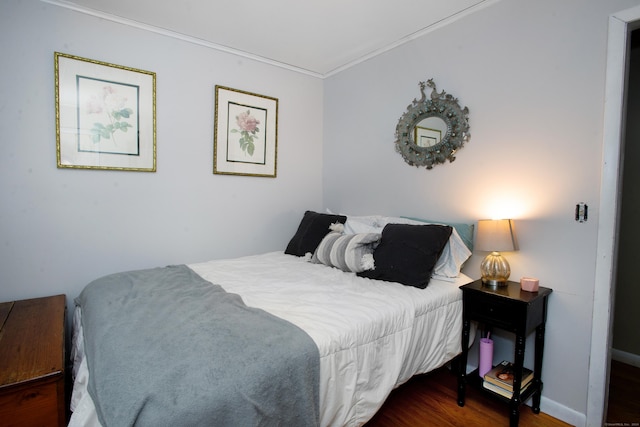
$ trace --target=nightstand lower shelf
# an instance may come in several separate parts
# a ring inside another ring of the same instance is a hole
[[[483,384],[484,380],[479,376],[478,369],[466,374],[467,384],[475,388],[492,397],[502,401],[505,403],[510,404],[512,399],[504,396],[489,389],[485,388]],[[524,403],[535,394],[534,393],[540,389],[541,384],[536,384],[536,380],[532,380],[531,382],[520,395],[520,402]],[[540,408],[532,406],[531,411],[537,414],[540,412]]]

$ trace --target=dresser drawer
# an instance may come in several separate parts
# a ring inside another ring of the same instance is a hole
[[[64,332],[66,307],[66,299],[64,295],[0,303],[0,426],[41,426],[50,427],[66,425],[65,369],[65,337]]]
[[[63,391],[64,380],[59,374],[56,378],[28,383],[20,386],[12,387],[0,392],[0,420],[4,420],[0,424],[7,427],[52,426],[64,425],[60,421],[59,397]]]

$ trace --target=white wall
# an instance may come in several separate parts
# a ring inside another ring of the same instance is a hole
[[[283,249],[292,236],[305,209],[322,209],[322,80],[165,36],[33,0],[22,1],[4,0],[0,4],[0,195],[0,301],[64,293],[73,299],[89,281],[112,272],[204,260]],[[54,83],[54,50],[157,73],[157,173],[56,169]],[[214,86],[218,84],[279,98],[278,175],[276,179],[213,175]]]
[[[604,91],[608,16],[614,12],[636,5],[638,1],[543,1],[503,0],[413,41],[325,80],[324,165],[324,199],[327,207],[337,212],[398,214],[470,222],[495,216],[515,218],[521,251],[507,255],[511,263],[513,280],[525,275],[539,277],[541,285],[555,289],[550,298],[543,375],[544,387],[542,410],[579,426],[585,423],[588,378],[602,156]],[[418,82],[434,78],[439,90],[446,90],[470,109],[471,138],[452,164],[440,165],[429,171],[408,166],[394,150],[394,131],[398,119],[413,98],[419,97]],[[581,224],[574,221],[574,207],[579,201],[589,204],[589,221]],[[464,272],[478,278],[479,255],[474,255]],[[507,358],[511,350],[506,341],[496,358]]]

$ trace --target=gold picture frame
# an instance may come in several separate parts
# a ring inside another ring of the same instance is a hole
[[[222,86],[216,85],[215,90],[214,154],[214,174],[251,176],[275,178],[277,173],[277,153],[278,99],[271,97]]]
[[[54,52],[55,80],[57,168],[66,168],[156,172],[156,73],[62,53]]]

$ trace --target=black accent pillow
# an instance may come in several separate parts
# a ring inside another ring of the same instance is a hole
[[[346,222],[347,217],[343,215],[324,214],[311,211],[306,211],[300,224],[295,234],[289,243],[285,251],[286,254],[298,256],[303,256],[307,253],[313,254],[324,237],[332,230],[328,229],[330,225],[337,222],[343,224]]]
[[[452,227],[443,225],[422,225],[388,224],[383,229],[380,243],[373,254],[375,265],[375,269],[357,273],[359,276],[373,279],[396,282],[423,289],[428,285],[433,269],[447,242],[452,232]]]

